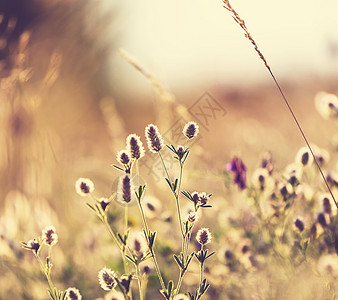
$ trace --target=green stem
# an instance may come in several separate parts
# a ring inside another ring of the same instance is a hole
[[[151,249],[148,244],[148,246],[149,250],[152,256],[152,257],[157,275],[161,285],[162,290],[163,289],[165,289],[165,285],[161,274],[160,269],[158,265],[155,253],[153,247]],[[137,200],[141,214],[142,219],[146,234],[146,238],[148,239],[149,229],[145,216],[144,211],[141,204],[140,199]]]
[[[143,293],[142,284],[142,280],[139,268],[139,265],[137,264],[134,266],[136,267],[136,271],[138,284],[139,290],[140,300],[143,300]]]
[[[180,163],[180,170],[179,183],[178,190],[176,194],[174,193],[176,201],[177,210],[178,214],[179,223],[182,236],[183,239],[184,235],[184,234],[182,221],[180,209],[179,200],[180,191],[181,187],[183,172],[183,165],[184,164]]]
[[[49,274],[50,273],[46,271],[46,267],[45,266],[41,260],[41,258],[34,252],[35,255],[40,265],[41,269],[45,275],[47,279],[50,289],[50,291],[53,297],[55,297],[55,299],[57,299],[57,295],[54,294],[55,288],[55,286],[54,286],[50,276]],[[51,255],[47,256],[50,257],[50,256]],[[50,249],[49,252],[50,254]]]
[[[170,182],[171,182],[170,177],[168,173],[168,171],[163,159],[163,158],[160,152],[158,152],[162,162],[163,167],[165,171],[167,177]]]

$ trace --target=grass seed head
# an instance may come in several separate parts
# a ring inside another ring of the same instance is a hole
[[[90,179],[86,178],[80,178],[76,181],[75,185],[76,191],[79,195],[84,197],[93,192],[94,190],[94,185],[92,181]]]
[[[68,288],[66,291],[65,299],[68,300],[81,300],[82,298],[82,297],[78,289],[71,287],[73,288]]]

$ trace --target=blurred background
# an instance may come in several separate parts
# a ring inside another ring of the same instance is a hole
[[[240,155],[248,166],[249,175],[257,166],[264,151],[272,151],[278,169],[293,160],[298,150],[304,143],[268,72],[239,27],[222,5],[222,1],[190,0],[155,1],[73,0],[0,0],[0,177],[3,184],[0,190],[0,299],[46,299],[46,284],[31,254],[21,249],[19,242],[31,240],[47,225],[55,225],[59,234],[59,244],[55,249],[55,280],[60,289],[76,285],[89,300],[103,295],[96,282],[97,271],[107,264],[115,266],[107,236],[101,233],[101,227],[85,206],[85,201],[75,193],[74,184],[78,177],[90,177],[95,183],[97,196],[109,196],[119,174],[112,168],[117,152],[125,147],[125,139],[130,132],[140,135],[144,143],[144,128],[150,123],[157,124],[168,143],[179,143],[177,133],[185,122],[193,120],[199,122],[201,137],[192,147],[194,157],[187,165],[186,190],[199,188],[223,197],[225,193],[220,175],[233,155]],[[315,109],[314,97],[320,91],[338,94],[338,1],[299,0],[295,1],[238,0],[232,2],[234,9],[240,14],[278,79],[310,141],[333,152],[328,168],[336,169],[337,154],[332,138],[337,131],[336,124],[322,119]],[[151,155],[141,166],[141,177],[154,188],[149,193],[164,202],[166,187]],[[121,212],[116,207],[116,217]]]

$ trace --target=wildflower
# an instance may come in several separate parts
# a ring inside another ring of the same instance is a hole
[[[126,150],[122,150],[117,153],[117,160],[120,164],[124,165],[128,165],[130,161],[131,158],[130,155],[129,151]]]
[[[182,159],[185,153],[185,150],[183,146],[178,146],[176,150],[176,153],[180,161]]]
[[[284,201],[286,201],[290,198],[293,193],[293,188],[291,184],[289,183],[283,184],[285,183],[280,183],[279,185],[279,189],[280,193],[283,198]]]
[[[174,300],[189,300],[190,298],[184,294],[177,294],[179,295],[175,295],[173,299]]]
[[[22,245],[24,249],[31,250],[36,254],[38,254],[39,251],[41,247],[41,244],[39,240],[35,238],[31,240],[26,243],[24,242],[22,242]]]
[[[161,209],[161,202],[156,198],[152,196],[146,196],[143,201],[143,203],[144,211],[147,217],[152,219],[159,215],[159,213]]]
[[[132,194],[132,184],[131,180],[130,175],[127,174],[120,177],[118,185],[118,199],[121,203],[126,204],[130,203],[132,199],[133,195]]]
[[[54,226],[47,226],[42,232],[42,238],[45,244],[50,245],[48,246],[53,246],[57,243],[58,239],[58,235],[56,234],[56,230]]]
[[[102,289],[106,291],[109,291],[115,288],[117,284],[116,279],[116,274],[110,269],[105,267],[99,271],[98,276],[99,283]]]
[[[130,247],[133,252],[138,258],[142,258],[147,250],[148,248],[146,240],[143,233],[137,233],[139,234],[134,234],[134,235],[130,237]]]
[[[192,194],[191,192],[192,200],[193,202],[195,206],[196,206],[200,199],[198,192],[193,192]]]
[[[295,186],[299,184],[301,180],[302,173],[302,169],[300,164],[294,163],[292,164],[290,164],[285,168],[284,175],[289,183],[293,186]]]
[[[110,200],[106,198],[102,197],[98,200],[103,211],[105,211],[107,207],[110,203]]]
[[[271,178],[267,169],[263,168],[260,168],[256,169],[252,176],[253,185],[259,189],[259,190],[263,191],[266,189],[267,185],[271,186],[272,185],[271,180],[268,179],[272,179]]]
[[[315,145],[312,145],[312,149],[314,153],[316,159],[319,164],[322,165],[326,164],[330,159],[330,154],[324,149],[322,149]]]
[[[158,126],[152,125],[154,124],[150,124],[146,127],[145,132],[145,134],[149,150],[154,153],[156,153],[162,150],[163,146],[164,146],[162,136],[161,136],[157,127]]]
[[[329,198],[325,197],[322,200],[323,209],[325,213],[329,214],[333,213],[332,212],[331,204]]]
[[[319,113],[324,119],[337,118],[338,116],[338,99],[336,95],[324,92],[320,92],[316,94],[315,99],[315,104],[316,108]]]
[[[246,167],[241,159],[235,156],[230,163],[226,165],[226,170],[233,172],[235,174],[234,183],[237,184],[240,190],[244,190],[246,187],[246,172],[247,168]]]
[[[317,222],[321,225],[323,229],[327,227],[330,222],[330,221],[327,214],[323,213],[319,213],[317,216]]]
[[[65,296],[65,300],[81,300],[82,298],[82,297],[78,289],[74,288],[69,288],[64,292],[66,292]]]
[[[309,166],[311,165],[313,161],[313,157],[308,147],[302,147],[297,153],[295,160],[295,162],[304,166]]]
[[[195,223],[197,220],[198,219],[197,214],[196,212],[190,212],[187,219],[190,223]]]
[[[140,137],[135,134],[131,134],[127,137],[126,144],[127,142],[127,147],[131,155],[131,159],[132,158],[137,160],[140,159],[145,155],[145,151],[142,143],[140,139]]]
[[[94,190],[94,185],[92,181],[90,179],[86,178],[80,178],[76,181],[75,185],[76,191],[80,196],[87,196],[87,194],[92,193]]]
[[[185,135],[188,139],[192,139],[198,135],[199,131],[199,126],[194,122],[188,122],[184,127],[183,131],[184,137]]]
[[[337,277],[338,275],[338,260],[337,255],[333,254],[328,254],[320,257],[317,264],[317,268],[320,274],[325,275],[331,275],[335,277]]]
[[[197,232],[196,239],[200,245],[201,244],[203,246],[211,242],[211,238],[212,238],[211,234],[208,228],[202,228]]]
[[[305,227],[304,226],[304,222],[299,218],[298,218],[294,221],[294,225],[296,229],[300,232],[303,232]]]
[[[140,266],[141,273],[147,275],[149,275],[151,272],[153,268],[153,266],[152,266],[147,263],[142,263]]]
[[[269,175],[271,175],[273,171],[274,167],[274,162],[273,164],[272,156],[270,152],[266,152],[265,154],[264,152],[263,158],[262,158],[260,167],[266,169],[268,171]]]
[[[326,178],[327,181],[331,188],[334,187],[338,188],[338,176],[337,172],[331,171],[327,173]]]
[[[105,295],[104,300],[124,300],[125,298],[122,292],[114,290],[115,291],[110,291],[109,293]]]
[[[121,285],[125,288],[125,292],[128,293],[130,288],[131,278],[132,280],[132,275],[122,275],[119,281],[120,281]]]
[[[199,198],[200,206],[204,206],[207,205],[210,199],[210,195],[208,195],[204,192],[202,192],[198,194]]]

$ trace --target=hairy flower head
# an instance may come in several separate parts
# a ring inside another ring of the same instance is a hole
[[[140,159],[144,156],[145,152],[142,142],[141,143],[140,137],[135,134],[130,134],[127,138],[126,142],[127,144],[127,148],[132,156],[130,157],[137,160]]]
[[[64,292],[66,292],[65,296],[65,300],[81,300],[82,298],[82,297],[78,289],[71,287],[73,288],[69,288]]]
[[[189,122],[184,126],[183,131],[184,136],[188,138],[188,139],[192,139],[198,135],[199,131],[199,127],[197,123],[195,122]]]
[[[105,295],[104,300],[125,300],[125,298],[122,292],[114,290],[112,291],[111,291]]]
[[[92,181],[90,179],[86,178],[80,178],[76,181],[75,185],[76,191],[80,196],[86,196],[94,191],[94,185]]]
[[[211,234],[208,228],[202,228],[200,229],[199,229],[196,236],[196,240],[197,240],[199,244],[204,245],[205,245],[211,242],[211,238],[212,238]]]
[[[27,250],[32,250],[35,254],[39,254],[38,253],[41,247],[41,243],[38,239],[34,238],[34,239],[28,241],[27,243],[23,242],[21,243],[23,248]]]
[[[131,156],[129,151],[127,150],[122,150],[117,153],[117,157],[116,158],[118,162],[122,165],[128,165],[131,159]]]
[[[48,226],[42,230],[42,238],[44,243],[50,246],[54,246],[58,241],[58,235],[56,234],[56,230],[54,226]]]
[[[184,294],[177,294],[179,295],[175,295],[173,299],[174,300],[189,300],[190,298]]]
[[[324,92],[320,92],[316,94],[315,99],[315,105],[317,110],[321,116],[325,119],[331,119],[338,118],[338,98],[336,95]]]
[[[116,274],[110,269],[105,267],[99,271],[98,276],[99,283],[102,289],[106,291],[108,291],[112,290],[116,287],[117,283],[115,277],[116,279]]]
[[[150,152],[156,153],[162,150],[164,146],[163,140],[156,125],[150,124],[145,128],[145,134],[148,146]]]

